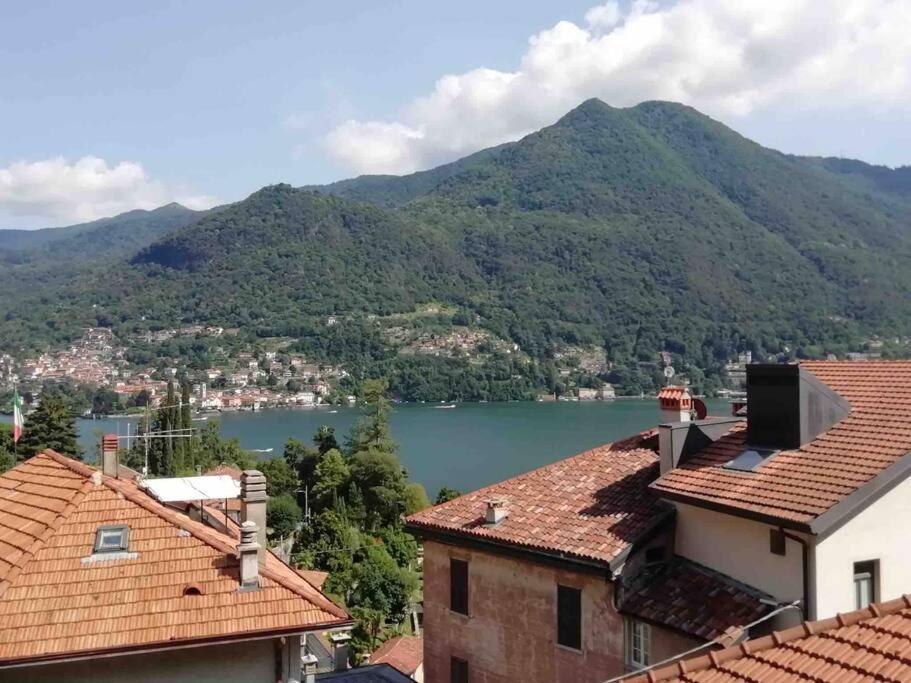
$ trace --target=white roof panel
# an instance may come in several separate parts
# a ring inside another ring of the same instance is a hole
[[[240,497],[240,483],[227,475],[204,476],[152,479],[145,480],[143,484],[155,498],[162,502],[194,501],[205,500],[220,500]]]

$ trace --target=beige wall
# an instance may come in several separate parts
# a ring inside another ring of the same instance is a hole
[[[218,646],[203,647],[144,654],[96,659],[79,662],[52,664],[26,668],[0,669],[0,681],[22,683],[121,683],[160,683],[164,681],[171,683],[276,683],[276,640],[262,640]]]
[[[683,653],[704,643],[704,641],[688,637],[653,626],[651,628],[651,660],[653,663],[674,657]]]
[[[424,542],[424,593],[425,683],[448,683],[450,656],[456,656],[468,661],[471,683],[510,683],[518,681],[529,683],[598,683],[623,671],[623,621],[612,606],[612,587],[605,576],[572,572],[485,552],[473,551],[432,542]],[[579,653],[556,645],[556,587],[558,583],[582,588],[583,622],[583,651]],[[469,562],[469,617],[449,611],[449,555]]]
[[[799,544],[791,540],[787,541],[786,556],[781,556],[770,553],[769,533],[773,526],[684,504],[677,502],[676,538],[675,542],[677,554],[721,572],[770,594],[782,602],[803,598],[802,550]]]
[[[907,530],[911,517],[911,479],[907,479],[832,534],[817,543],[814,560],[813,584],[817,598],[817,618],[825,618],[855,609],[853,566],[856,561],[879,560],[879,581],[878,600],[891,600],[911,591],[911,535]]]

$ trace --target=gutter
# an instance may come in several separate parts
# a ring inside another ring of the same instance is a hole
[[[780,526],[779,531],[784,537],[800,544],[802,549],[802,578],[803,590],[802,595],[801,610],[804,620],[808,620],[810,611],[809,608],[809,567],[808,560],[809,550],[807,541],[797,536],[786,531]]]
[[[161,641],[144,645],[128,646],[81,651],[77,653],[60,653],[35,656],[12,660],[0,661],[0,670],[47,664],[64,663],[104,658],[186,649],[208,646],[265,640],[333,629],[344,629],[354,627],[352,618],[333,622],[324,622],[304,627],[299,626],[265,632],[249,631],[226,637],[211,637],[186,640],[182,642],[176,641]]]

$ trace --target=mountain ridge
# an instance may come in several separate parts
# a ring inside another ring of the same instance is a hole
[[[747,349],[757,357],[853,351],[872,335],[906,337],[911,313],[911,277],[903,266],[911,260],[911,197],[904,194],[904,176],[864,165],[805,159],[766,149],[693,109],[672,103],[649,102],[621,110],[591,99],[538,132],[437,168],[399,177],[366,176],[319,187],[267,186],[243,200],[170,231],[104,274],[82,275],[71,289],[55,292],[57,310],[85,323],[101,317],[123,333],[190,320],[244,328],[256,336],[282,336],[318,360],[347,363],[363,374],[387,373],[417,383],[414,366],[427,375],[457,367],[472,377],[484,371],[457,358],[403,361],[391,319],[433,301],[457,312],[433,319],[437,332],[469,324],[517,346],[532,365],[522,370],[538,384],[561,347],[584,345],[602,347],[613,368],[608,378],[632,389],[654,387],[657,353],[666,350],[694,381],[720,377],[726,360]],[[53,339],[34,314],[45,309],[19,304],[0,329],[20,344],[26,331]],[[515,358],[489,372],[509,377]],[[326,317],[341,317],[344,323],[327,330]]]

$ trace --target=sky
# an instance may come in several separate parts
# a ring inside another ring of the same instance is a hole
[[[845,156],[892,166],[911,164],[911,3],[906,0],[610,0],[573,0],[349,1],[271,0],[267,3],[203,0],[190,2],[0,1],[0,228],[26,228],[73,224],[137,208],[152,208],[175,200],[196,209],[239,200],[267,183],[315,184],[366,173],[406,173],[443,163],[539,129],[591,96],[621,108],[649,99],[667,99],[692,105],[760,143],[790,153]]]

